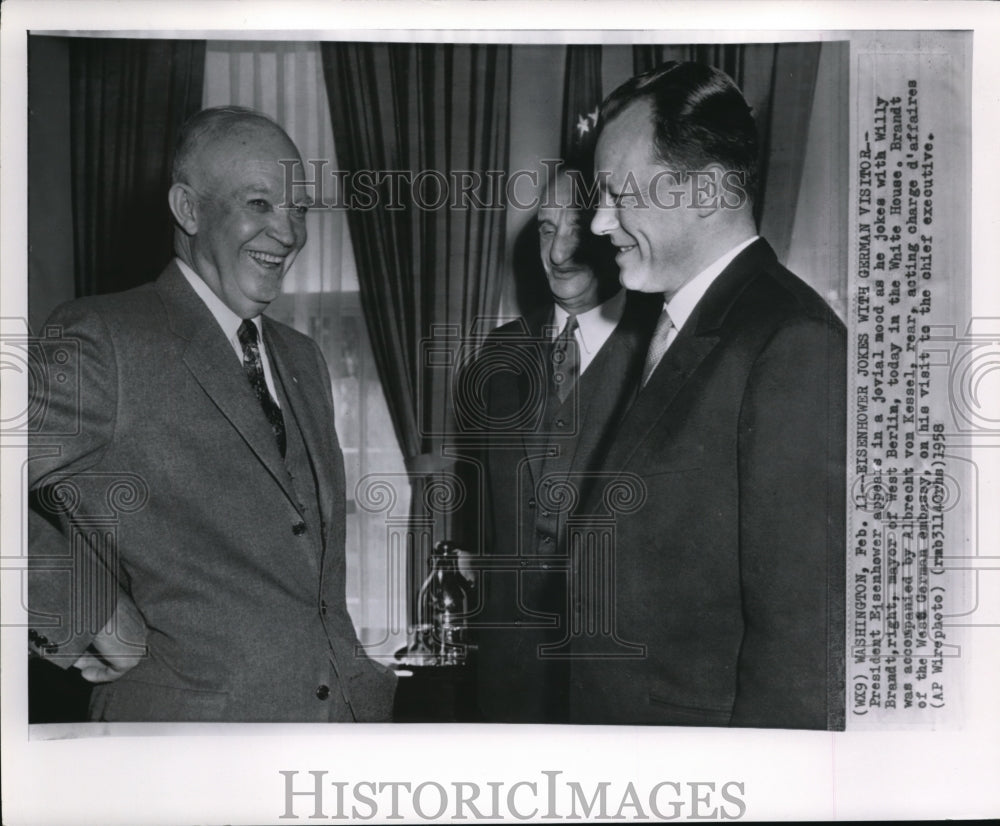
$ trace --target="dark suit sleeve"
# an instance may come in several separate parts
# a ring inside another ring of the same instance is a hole
[[[46,330],[58,333],[43,339],[33,352],[34,366],[29,378],[29,409],[36,412],[31,428],[28,472],[29,480],[29,639],[33,650],[66,669],[78,658],[113,612],[118,578],[100,552],[83,540],[72,547],[68,517],[74,509],[76,490],[75,478],[98,464],[114,437],[117,390],[117,367],[111,339],[103,320],[74,303],[58,308],[46,324]]]
[[[845,486],[845,340],[843,330],[834,320],[799,319],[778,329],[758,356],[746,389],[741,411],[739,441],[740,529],[740,570],[745,630],[739,658],[738,686],[732,725],[820,729],[838,727],[842,673]]]

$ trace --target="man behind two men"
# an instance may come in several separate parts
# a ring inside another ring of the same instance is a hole
[[[540,375],[546,375],[543,409],[520,428],[520,451],[510,432],[490,435],[482,462],[487,520],[479,636],[479,700],[485,719],[527,722],[635,723],[828,729],[843,727],[843,663],[846,349],[844,325],[812,289],[779,264],[771,247],[755,231],[758,140],[749,106],[727,75],[700,64],[670,62],[626,82],[603,101],[594,162],[600,196],[589,230],[613,244],[622,286],[654,299],[655,330],[642,313],[621,346],[625,317],[587,367],[592,335],[553,279],[550,215],[539,210],[541,247],[555,304],[550,314],[523,319],[495,332],[484,349],[484,364],[499,364],[480,413],[486,422],[512,422],[531,405],[533,383],[514,359],[491,355],[510,334],[538,336],[541,323],[549,325]],[[589,376],[614,341],[620,343],[615,368]],[[570,199],[557,223],[580,221],[579,203]],[[568,327],[577,339],[578,362],[560,342]],[[606,496],[616,479],[632,500]]]

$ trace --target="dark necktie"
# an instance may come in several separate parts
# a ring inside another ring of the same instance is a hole
[[[252,388],[274,433],[282,458],[286,452],[286,438],[284,422],[281,410],[268,391],[258,341],[258,333],[256,325],[250,320],[243,320],[238,330],[238,336],[243,352],[243,366]]]
[[[575,315],[569,315],[562,331],[553,342],[551,352],[552,374],[555,391],[560,403],[564,402],[572,390],[576,382],[579,372],[579,355],[574,336],[578,323]]]

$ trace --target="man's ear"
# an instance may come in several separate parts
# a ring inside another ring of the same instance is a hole
[[[725,171],[720,164],[708,164],[704,169],[691,173],[691,186],[692,206],[696,211],[699,217],[706,217],[713,214],[722,207],[722,196]]]
[[[198,225],[198,198],[196,193],[189,185],[182,183],[174,183],[168,193],[168,201],[170,209],[178,226],[189,236],[197,235]]]

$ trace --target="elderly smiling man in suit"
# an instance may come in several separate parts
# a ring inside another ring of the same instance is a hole
[[[608,589],[614,594],[614,635],[634,647],[632,658],[602,659],[598,639],[575,639],[568,718],[575,722],[778,727],[824,729],[842,726],[844,564],[846,347],[844,326],[815,292],[778,262],[769,244],[757,236],[753,212],[758,150],[755,123],[742,94],[724,73],[700,64],[671,62],[625,82],[603,104],[595,159],[602,196],[591,230],[612,240],[624,287],[662,297],[661,315],[649,347],[636,400],[616,426],[602,469],[642,485],[643,506],[616,515],[613,577],[571,594],[573,626],[587,628]],[[586,554],[573,564],[586,567]]]
[[[395,678],[361,654],[345,601],[345,480],[326,365],[316,343],[261,314],[280,293],[283,277],[306,240],[305,205],[291,203],[281,161],[301,163],[296,146],[273,121],[251,110],[224,107],[202,111],[184,125],[176,152],[169,203],[175,222],[175,259],[153,283],[119,294],[77,300],[58,308],[50,319],[76,354],[66,368],[79,372],[79,399],[69,383],[35,383],[31,394],[45,415],[32,443],[29,603],[33,649],[64,667],[75,665],[94,683],[90,717],[110,721],[352,721],[389,719]],[[122,505],[114,530],[94,530],[115,503]]]

